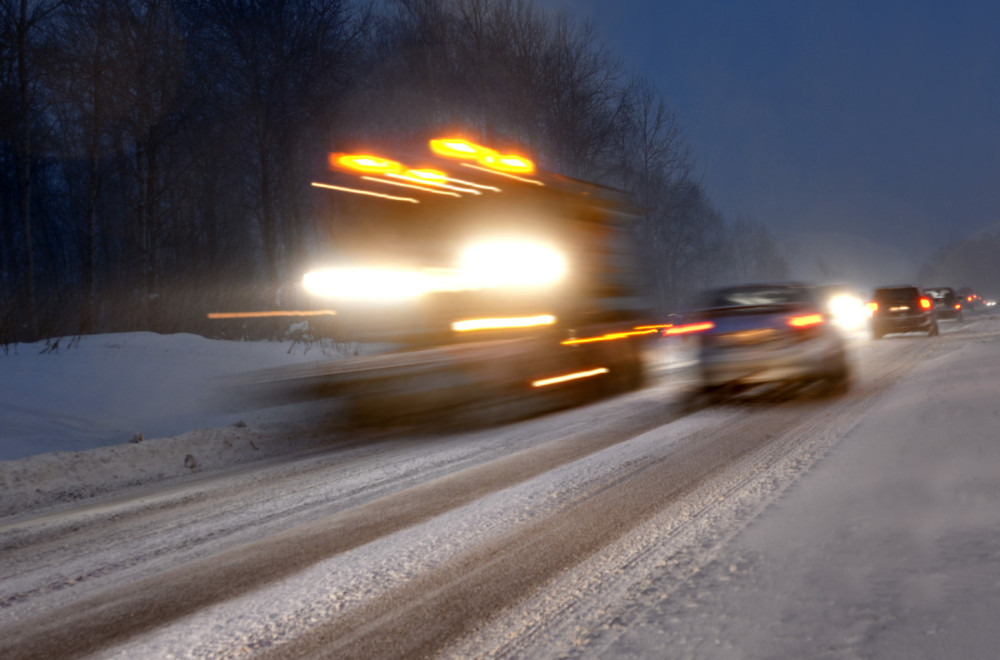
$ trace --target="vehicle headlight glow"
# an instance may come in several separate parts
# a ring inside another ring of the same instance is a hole
[[[846,328],[856,328],[861,326],[871,314],[871,310],[857,297],[849,294],[839,294],[830,299],[829,304],[829,310],[835,322],[840,326]]]
[[[452,329],[457,332],[463,332],[481,330],[526,328],[547,325],[553,325],[556,321],[555,316],[546,314],[528,317],[516,317],[469,319],[452,323]]]
[[[480,288],[511,286],[537,286],[551,284],[561,279],[566,271],[566,261],[560,253],[546,246],[535,243],[519,241],[502,241],[475,245],[469,248],[462,254],[459,267],[463,277],[469,286]]]
[[[323,297],[342,299],[388,300],[398,300],[416,298],[436,288],[435,278],[419,271],[367,268],[337,268],[306,273],[303,279],[303,286],[311,294]]]

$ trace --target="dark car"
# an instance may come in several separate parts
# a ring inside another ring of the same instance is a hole
[[[963,321],[962,311],[963,307],[962,303],[954,289],[947,287],[933,287],[924,289],[924,293],[931,298],[934,305],[934,311],[937,319],[953,319],[957,321]]]
[[[702,392],[717,393],[765,383],[795,383],[822,382],[831,389],[842,391],[848,386],[849,368],[843,339],[819,301],[813,288],[800,283],[767,283],[727,287],[710,291],[706,297],[703,308],[689,316],[686,324],[667,329],[666,334],[695,333],[699,339],[699,364]]]
[[[983,306],[983,300],[971,287],[961,287],[957,292],[964,309],[971,311],[976,311]]]
[[[938,328],[933,301],[916,285],[898,285],[876,288],[869,306],[872,311],[871,322],[871,331],[873,339],[879,339],[888,333],[924,332],[931,336],[937,336]]]

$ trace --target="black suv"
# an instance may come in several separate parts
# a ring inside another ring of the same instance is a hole
[[[960,299],[954,290],[949,287],[924,288],[924,293],[929,296],[934,304],[935,316],[939,319],[953,319],[959,322],[963,320],[962,311],[963,306]]]
[[[938,328],[933,301],[916,285],[899,285],[878,288],[874,290],[873,299],[869,306],[872,311],[871,328],[873,339],[879,339],[886,334],[901,332],[925,332],[930,336],[938,336]]]

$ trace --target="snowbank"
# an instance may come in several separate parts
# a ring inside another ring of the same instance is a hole
[[[290,342],[239,342],[211,340],[188,334],[127,333],[89,336],[10,346],[5,354],[0,351],[0,515],[10,515],[25,508],[88,497],[134,485],[223,468],[308,447],[318,442],[314,433],[297,427],[296,420],[316,414],[316,403],[254,408],[231,398],[216,383],[224,378],[248,371],[291,364],[341,358],[334,350]]]

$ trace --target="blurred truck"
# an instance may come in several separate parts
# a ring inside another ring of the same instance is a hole
[[[355,414],[363,421],[383,422],[411,416],[459,414],[504,419],[638,387],[642,383],[644,341],[657,335],[641,291],[631,225],[635,213],[621,193],[609,188],[538,170],[531,160],[456,138],[430,140],[428,148],[405,159],[370,153],[331,153],[329,180],[312,184],[325,195],[322,226],[328,229],[329,248],[319,252],[302,281],[313,309],[329,309],[337,340],[381,345],[387,352],[327,362],[261,375],[265,379],[325,388],[353,397]]]

